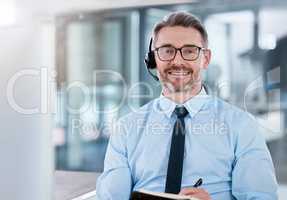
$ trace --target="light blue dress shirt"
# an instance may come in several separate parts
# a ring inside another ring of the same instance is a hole
[[[207,95],[203,89],[200,94],[192,98],[183,104],[189,112],[185,120],[186,131],[184,160],[183,167],[182,188],[192,187],[199,178],[203,179],[202,188],[208,191],[211,196],[212,200],[277,200],[277,184],[273,164],[259,125],[251,115],[213,96]],[[176,117],[173,112],[177,104],[166,97],[162,96],[145,105],[135,112],[130,113],[119,120],[117,126],[111,135],[105,159],[104,170],[97,182],[96,191],[96,200],[128,200],[132,191],[143,189],[164,192],[172,132]]]

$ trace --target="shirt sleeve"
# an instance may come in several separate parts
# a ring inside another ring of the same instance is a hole
[[[236,128],[235,132],[237,132],[235,140],[235,160],[233,164],[232,179],[232,193],[234,197],[238,200],[278,200],[277,191],[278,186],[276,180],[273,163],[264,138],[262,134],[263,128],[258,124],[254,118],[247,114],[247,116],[236,118],[233,124]]]
[[[96,190],[96,200],[128,200],[130,196],[132,185],[131,171],[128,164],[126,143],[127,141],[127,137],[126,132],[123,127],[121,123],[118,123],[115,129],[111,134],[106,154],[104,164],[104,172],[100,176],[97,181]]]

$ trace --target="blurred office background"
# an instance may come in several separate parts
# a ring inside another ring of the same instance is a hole
[[[116,120],[121,116],[157,97],[160,93],[160,85],[149,76],[145,68],[143,60],[148,47],[151,31],[154,24],[169,12],[183,10],[193,13],[203,21],[209,34],[209,43],[213,56],[208,71],[204,73],[205,80],[213,94],[252,113],[265,130],[264,135],[271,153],[280,187],[280,194],[287,196],[287,136],[286,132],[287,120],[287,80],[286,76],[287,64],[287,27],[285,21],[287,17],[287,2],[283,0],[252,0],[248,1],[232,0],[209,0],[171,1],[153,0],[140,2],[131,0],[115,1],[110,0],[102,1],[51,1],[47,2],[31,0],[19,1],[0,1],[0,33],[1,49],[0,62],[3,71],[10,65],[15,66],[9,76],[18,70],[29,68],[34,68],[42,72],[47,68],[49,88],[46,112],[51,114],[51,138],[53,142],[55,167],[56,170],[102,173],[105,152],[111,131]]]

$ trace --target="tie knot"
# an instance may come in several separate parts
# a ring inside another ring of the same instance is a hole
[[[174,111],[178,118],[184,118],[188,113],[187,109],[183,106],[179,107],[176,107]]]

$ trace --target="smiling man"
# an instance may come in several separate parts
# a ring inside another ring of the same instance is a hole
[[[180,103],[182,103],[200,92],[202,84],[200,73],[202,69],[206,69],[210,61],[211,53],[209,49],[206,49],[207,45],[207,38],[204,40],[199,31],[193,27],[174,26],[168,27],[170,26],[165,27],[157,26],[154,31],[154,40],[153,42],[156,54],[155,59],[159,77],[163,87],[163,95],[173,99]]]
[[[148,54],[145,60],[148,69],[157,69],[157,77],[162,86],[162,95],[158,98],[141,107],[138,111],[131,113],[120,119],[115,130],[110,139],[105,160],[104,171],[97,183],[97,200],[128,200],[132,191],[143,189],[153,191],[187,195],[203,200],[277,200],[277,183],[271,158],[259,126],[251,115],[240,110],[219,99],[208,94],[202,82],[201,72],[208,68],[211,57],[211,52],[208,48],[208,37],[204,27],[197,18],[186,12],[177,12],[171,14],[155,25]]]

